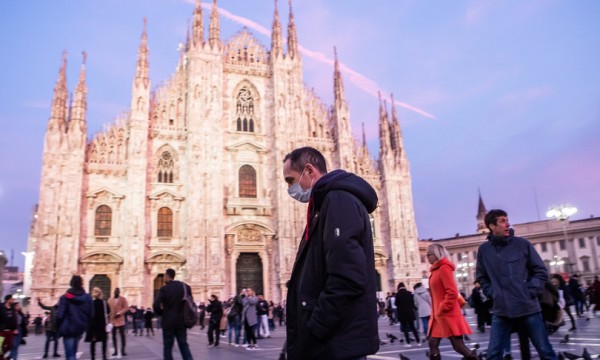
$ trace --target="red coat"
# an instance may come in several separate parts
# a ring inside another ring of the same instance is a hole
[[[431,294],[432,304],[431,317],[429,321],[428,336],[436,338],[446,338],[452,336],[458,336],[466,334],[471,334],[472,332],[462,313],[461,309],[458,303],[458,291],[454,276],[455,265],[446,258],[442,258],[432,265],[430,271],[429,285]]]

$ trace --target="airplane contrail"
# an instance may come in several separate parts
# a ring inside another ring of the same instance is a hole
[[[346,74],[351,82],[359,88],[373,97],[378,98],[380,89],[376,82],[363,75],[340,62],[340,70]],[[218,11],[222,16],[242,25],[246,26],[266,36],[271,36],[271,31],[267,28],[249,19],[232,13],[222,7],[218,7]],[[331,65],[334,65],[334,60],[326,55],[322,53],[310,50],[300,45],[298,50],[304,55],[317,61]],[[436,119],[435,116],[423,110],[404,102],[393,100],[396,105],[417,113],[427,118]],[[212,3],[206,3],[202,2],[201,5],[204,9],[212,10]],[[188,3],[195,4],[195,0],[186,0]]]

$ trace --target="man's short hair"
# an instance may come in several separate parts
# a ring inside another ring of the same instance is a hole
[[[485,221],[485,225],[491,232],[490,224],[497,225],[497,221],[498,217],[507,216],[507,214],[504,210],[498,209],[493,209],[488,212],[485,216],[484,223]]]
[[[14,297],[10,294],[9,294],[5,296],[4,299],[5,302],[13,298]]]
[[[405,284],[402,282],[400,282],[397,287],[397,289],[404,288],[405,288]]]
[[[166,270],[165,273],[168,276],[172,279],[175,279],[176,273],[174,269],[170,268]]]
[[[298,172],[302,172],[307,164],[313,165],[317,170],[323,174],[327,173],[326,161],[322,153],[314,148],[310,147],[302,147],[296,149],[289,153],[285,156],[283,161],[284,163],[289,159],[291,162],[291,168]]]

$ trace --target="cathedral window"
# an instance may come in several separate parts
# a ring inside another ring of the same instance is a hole
[[[95,233],[94,231],[95,236],[111,236],[112,220],[112,211],[110,207],[105,205],[101,205],[96,209],[95,220]]]
[[[240,90],[237,96],[236,103],[237,131],[254,132],[254,100],[252,95],[249,89],[245,86],[240,89]]]
[[[166,207],[159,208],[158,214],[157,225],[158,225],[157,230],[157,237],[172,237],[173,233],[173,215],[172,210]]]
[[[174,175],[173,176],[174,170],[174,160],[172,155],[170,151],[164,150],[160,155],[157,166],[157,175],[158,179],[157,179],[159,183],[173,183]]]
[[[252,166],[248,165],[243,165],[239,170],[239,198],[257,198],[257,189],[256,171]]]

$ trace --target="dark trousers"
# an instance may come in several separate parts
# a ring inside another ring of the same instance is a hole
[[[250,326],[247,320],[248,319],[244,319],[244,328],[248,344],[251,344],[256,345],[257,341],[256,342],[256,337],[255,335],[253,326]]]
[[[105,340],[101,341],[91,341],[90,345],[90,349],[91,359],[94,360],[95,360],[95,356],[96,342],[101,342],[102,355],[102,359],[105,360],[107,359],[106,351],[107,349],[107,341]]]
[[[409,334],[411,331],[414,335],[417,342],[420,342],[420,338],[418,332],[415,327],[414,325],[414,321],[401,321],[400,330],[404,333],[407,345],[408,344],[410,344],[410,338]]]
[[[118,330],[120,334],[121,340],[121,354],[125,354],[125,348],[126,344],[125,335],[125,326],[120,326],[116,327],[115,325],[112,330],[112,337],[114,348],[114,353],[117,353],[118,349],[117,337],[116,335]]]
[[[46,334],[46,338],[44,350],[44,355],[48,355],[49,346],[51,341],[55,342],[54,343],[54,354],[57,354],[58,350],[58,340],[56,334],[56,332],[52,331],[46,331],[45,334]]]
[[[178,346],[183,360],[193,360],[187,341],[187,332],[185,328],[181,329],[163,329],[163,360],[173,360],[172,351],[175,339],[177,340]]]
[[[210,346],[214,343],[215,347],[219,345],[220,333],[219,325],[220,325],[218,321],[210,319],[209,322],[207,335],[208,333],[208,341]]]

